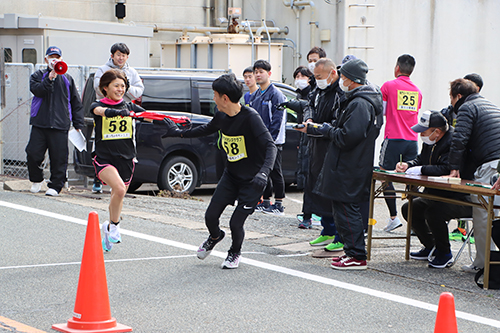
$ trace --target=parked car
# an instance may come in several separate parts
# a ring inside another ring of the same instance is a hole
[[[225,152],[216,147],[217,134],[205,137],[193,138],[161,137],[166,131],[166,124],[136,121],[137,162],[129,191],[135,191],[144,183],[156,183],[160,189],[172,191],[185,191],[192,193],[194,189],[202,184],[216,184],[221,177],[225,162]],[[193,127],[208,123],[214,115],[216,106],[213,97],[212,82],[219,75],[203,74],[141,74],[145,88],[143,96],[135,102],[147,110],[170,115],[181,115],[190,118]],[[93,148],[93,120],[90,110],[90,105],[95,99],[92,74],[86,83],[82,99],[85,115],[85,125],[84,134],[87,140],[87,151],[74,150],[75,172],[94,178],[91,154]],[[300,133],[291,128],[297,121],[294,111],[287,110],[287,126],[286,141],[283,151],[283,172],[286,184],[296,183],[297,152]],[[294,88],[284,84],[275,83],[289,100],[296,97]]]

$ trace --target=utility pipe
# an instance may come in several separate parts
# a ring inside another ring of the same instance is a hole
[[[266,18],[266,14],[267,2],[266,0],[261,0],[261,20],[265,22]]]
[[[292,1],[283,0],[283,4],[287,7],[291,7],[293,9],[292,7],[305,6],[309,6],[311,7],[310,22],[309,21],[310,29],[310,48],[312,48],[316,45],[315,40],[317,21],[316,23],[315,5],[313,1],[296,1],[290,0]]]
[[[210,17],[211,6],[210,3],[211,2],[210,0],[206,0],[205,3],[204,10],[205,8],[205,15],[206,21],[205,23],[206,27],[210,27],[211,26]]]
[[[210,27],[188,26],[181,26],[161,25],[155,24],[153,28],[153,32],[168,31],[186,32],[209,33],[227,33],[227,27]],[[240,25],[239,24],[238,28],[240,32],[249,32],[250,29],[253,33],[255,31],[258,36],[266,29],[263,27],[251,27]],[[283,33],[288,34],[288,29],[282,29],[278,27],[269,27],[268,29],[269,33]]]

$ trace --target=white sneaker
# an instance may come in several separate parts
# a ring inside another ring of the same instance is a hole
[[[399,218],[397,216],[393,219],[389,218],[388,220],[388,224],[384,228],[383,230],[387,232],[390,232],[402,226],[402,224]]]
[[[40,191],[42,187],[43,182],[35,182],[34,184],[33,182],[30,190],[30,192],[35,193],[41,192]]]
[[[226,258],[223,263],[222,262],[221,268],[226,269],[233,269],[238,268],[241,255],[238,253],[234,253],[228,252],[228,254]]]
[[[112,249],[113,245],[114,244],[109,241],[109,232],[108,228],[109,224],[109,221],[105,221],[102,225],[101,227],[103,234],[104,232],[104,238],[103,236],[102,243],[103,249],[107,252],[108,252]]]
[[[461,267],[462,270],[469,273],[477,273],[480,269],[480,268],[475,266],[472,264],[470,265],[465,265]]]
[[[50,188],[46,191],[45,195],[50,196],[54,196],[54,197],[59,195],[59,194],[55,189],[51,188]]]
[[[119,226],[113,223],[109,223],[109,241],[113,243],[121,243],[121,236],[119,230]]]

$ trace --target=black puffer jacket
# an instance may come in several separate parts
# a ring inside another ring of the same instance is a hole
[[[379,88],[373,85],[364,85],[346,93],[347,100],[342,103],[340,112],[337,119],[330,125],[326,135],[331,141],[320,173],[313,192],[335,201],[346,202],[362,202],[368,200],[373,169],[375,141],[383,123],[383,110],[382,95]]]
[[[466,153],[467,159],[465,169],[470,170],[474,170],[483,164],[500,158],[500,109],[495,105],[478,94],[471,94],[466,98],[464,103],[459,107],[457,114],[456,127],[451,144],[449,156],[449,164],[451,170],[458,170],[462,165]]]

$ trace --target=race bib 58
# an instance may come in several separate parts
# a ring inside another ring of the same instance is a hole
[[[112,118],[104,117],[102,119],[102,139],[106,140],[127,139],[132,138],[133,130],[132,125],[133,127],[133,119],[130,117],[125,117],[117,116]]]
[[[398,90],[397,108],[398,110],[413,111],[417,112],[418,111],[419,99],[419,93],[416,91],[406,91]]]
[[[227,136],[222,133],[222,141],[223,147],[226,152],[227,156],[229,162],[235,162],[248,157],[247,155],[244,136]]]

